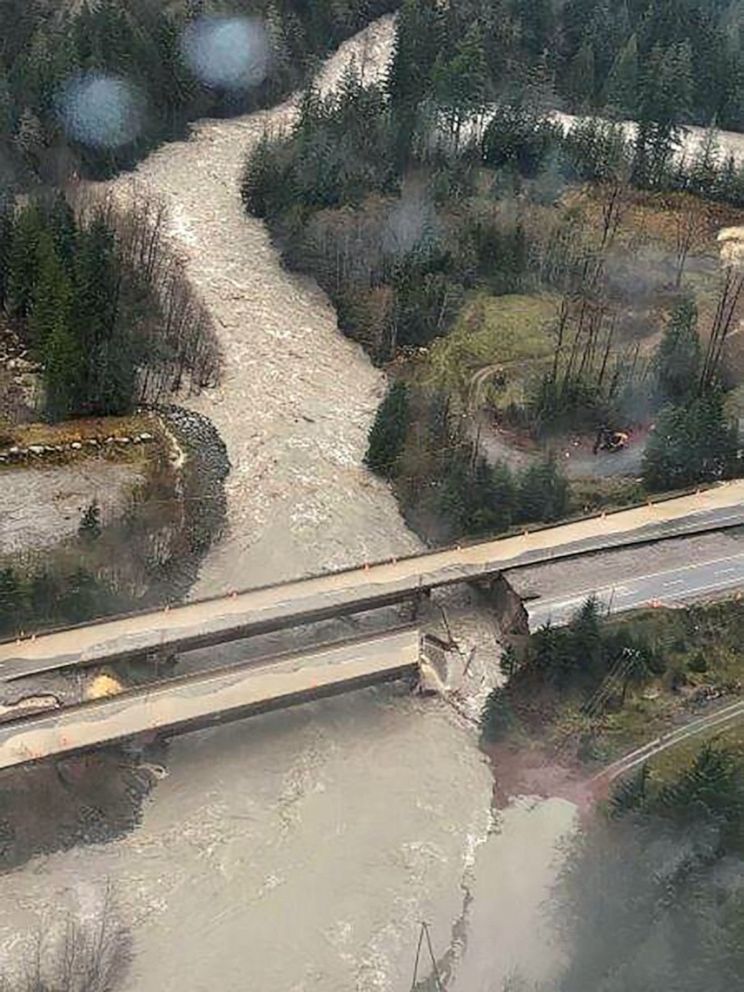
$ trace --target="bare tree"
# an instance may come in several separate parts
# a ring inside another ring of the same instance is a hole
[[[691,253],[703,247],[707,236],[708,228],[705,204],[693,196],[686,196],[680,208],[675,214],[675,242],[676,256],[675,287],[680,287],[685,267]]]
[[[700,376],[700,391],[705,391],[716,379],[720,370],[725,344],[738,313],[739,304],[744,286],[744,272],[730,264],[725,271]]]
[[[27,945],[27,958],[22,967],[0,973],[0,992],[113,992],[120,987],[131,962],[131,937],[118,916],[112,887],[107,885],[93,917],[88,919],[77,916],[68,919],[59,931],[40,926]]]

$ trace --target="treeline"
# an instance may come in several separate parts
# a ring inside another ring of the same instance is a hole
[[[744,90],[742,12],[737,0],[671,0],[656,4],[643,0],[624,0],[612,5],[600,0],[570,0],[558,5],[546,0],[470,0],[457,4],[438,4],[428,0],[405,0],[401,8],[399,40],[392,88],[395,100],[413,106],[429,92],[456,121],[460,109],[456,81],[478,77],[481,99],[518,92],[528,83],[539,83],[543,98],[573,110],[605,110],[633,119],[658,121],[672,113],[680,123],[718,121],[720,126],[738,130],[744,120]]]
[[[412,404],[421,404],[421,397],[411,398],[409,387],[401,380],[392,386],[378,411],[370,433],[366,462],[373,471],[396,484],[409,507],[414,507],[418,517],[431,516],[446,522],[446,529],[439,537],[450,538],[499,532],[527,522],[552,522],[565,515],[569,507],[569,485],[553,458],[548,457],[514,474],[505,463],[489,464],[461,432],[446,400],[440,396],[426,399],[426,411],[419,411],[416,417],[416,444],[412,446],[409,432],[414,418]]]
[[[62,195],[36,198],[22,207],[6,202],[0,214],[0,306],[30,351],[43,366],[43,413],[53,421],[75,416],[122,415],[138,403],[155,401],[182,388],[197,388],[216,381],[220,358],[210,318],[188,285],[180,264],[166,248],[163,238],[165,217],[162,208],[142,198],[128,211],[115,211],[109,201],[93,202],[75,212]]]
[[[651,491],[667,490],[733,477],[742,470],[738,423],[725,412],[721,363],[727,336],[736,324],[735,317],[744,282],[741,274],[731,268],[727,274],[706,347],[702,347],[697,329],[697,312],[693,303],[686,299],[672,313],[654,358],[657,401],[663,404],[644,452],[643,475],[645,486]]]
[[[78,567],[65,572],[40,567],[29,572],[9,566],[0,569],[0,638],[17,636],[21,631],[79,623],[95,618],[131,609],[135,604],[134,597],[128,597],[99,575],[83,567]]]
[[[505,66],[521,66],[523,35],[505,33],[500,63],[491,41],[499,29],[482,4],[440,5],[424,0],[407,0],[400,13],[393,62],[385,83],[365,86],[356,67],[349,67],[337,91],[322,97],[312,86],[306,91],[295,126],[285,135],[266,137],[249,154],[241,189],[247,209],[267,221],[289,264],[311,273],[334,301],[342,330],[363,344],[378,364],[427,346],[450,330],[471,289],[494,294],[548,292],[559,297],[553,360],[530,380],[523,406],[511,410],[520,427],[542,435],[565,430],[590,430],[625,419],[627,410],[672,404],[660,417],[643,474],[651,490],[727,476],[737,464],[737,439],[724,414],[721,369],[724,345],[739,296],[736,279],[724,284],[712,336],[716,344],[696,373],[695,387],[685,398],[651,395],[657,372],[635,342],[618,343],[618,326],[627,303],[627,288],[607,277],[608,259],[624,250],[615,243],[624,217],[646,190],[664,193],[677,231],[677,247],[668,251],[673,274],[658,287],[668,306],[684,299],[683,274],[707,232],[703,199],[744,204],[744,170],[719,153],[713,129],[693,157],[679,155],[685,112],[674,96],[685,88],[667,65],[664,86],[649,83],[649,100],[635,130],[594,116],[565,127],[548,113],[561,73],[541,59],[526,68],[517,88],[507,86]],[[464,396],[443,416],[453,397],[439,395],[414,375],[406,404],[399,399],[382,412],[371,438],[369,465],[388,476],[429,537],[431,516],[449,518],[443,534],[476,533],[529,519],[554,519],[511,509],[513,490],[525,497],[521,480],[480,458]],[[582,221],[574,208],[557,204],[568,187],[588,184],[598,223]],[[392,456],[376,453],[377,435],[397,438]]]
[[[365,345],[375,361],[388,361],[399,347],[420,347],[448,330],[468,289],[480,284],[498,294],[542,287],[596,300],[604,290],[603,262],[635,187],[744,205],[744,171],[719,153],[713,131],[692,160],[675,154],[680,131],[672,120],[630,137],[621,125],[590,118],[567,129],[541,111],[535,90],[528,87],[516,103],[502,102],[489,109],[488,122],[480,136],[471,126],[483,108],[476,97],[481,88],[466,76],[451,84],[459,102],[457,116],[446,116],[446,135],[431,104],[399,105],[395,96],[396,60],[386,85],[364,86],[357,68],[350,66],[338,90],[322,98],[311,86],[304,98],[296,125],[288,135],[263,139],[249,155],[241,186],[248,211],[267,220],[290,265],[311,272],[334,300],[342,329]],[[570,183],[594,183],[602,202],[604,230],[599,244],[590,245],[569,223],[550,240],[528,226],[528,206],[551,206]],[[684,208],[677,274],[678,285],[694,241],[697,211]],[[597,306],[579,308],[588,338],[605,336],[606,328],[591,322],[607,314]],[[612,393],[620,381],[602,358],[604,341],[596,340],[597,375],[607,376],[604,386]],[[452,107],[441,92],[435,108]]]
[[[708,743],[667,781],[657,779],[645,766],[617,786],[605,812],[582,829],[571,850],[554,897],[555,918],[568,945],[568,963],[553,988],[561,992],[594,992],[598,989],[677,989],[686,992],[726,992],[740,984],[744,969],[741,935],[744,929],[744,904],[741,897],[741,865],[744,854],[744,764],[739,750]]]
[[[587,717],[600,715],[609,707],[623,704],[628,690],[664,673],[668,664],[665,654],[640,631],[629,625],[615,626],[605,623],[602,607],[595,598],[589,598],[565,627],[544,626],[532,635],[521,658],[510,650],[501,662],[509,681],[491,691],[484,707],[481,724],[484,741],[493,742],[505,738],[521,723],[526,727],[540,729],[549,722],[556,709],[556,697],[574,699]]]
[[[299,0],[234,0],[228,3],[192,0],[170,3],[159,0],[99,0],[95,3],[59,3],[55,0],[5,0],[0,9],[0,181],[5,185],[40,180],[54,185],[78,170],[100,177],[128,167],[160,141],[182,134],[187,121],[206,115],[219,116],[247,111],[274,101],[303,82],[316,59],[377,16],[394,8],[390,0],[318,0],[309,5]],[[236,88],[220,80],[224,63],[239,62],[246,39],[239,31],[233,40],[223,37],[213,55],[221,63],[216,80],[202,79],[184,54],[184,40],[191,26],[210,27],[205,18],[234,16],[257,18],[257,55],[262,67],[249,86]],[[89,143],[65,132],[59,107],[67,85],[102,73],[117,80],[113,88],[91,90],[91,101],[81,110],[90,116],[91,128],[108,114],[122,133],[113,142]],[[116,111],[116,100],[121,99],[123,111]]]

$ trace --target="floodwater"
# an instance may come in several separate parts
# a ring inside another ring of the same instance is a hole
[[[146,804],[142,824],[124,839],[40,857],[1,879],[0,948],[11,958],[19,956],[19,935],[39,918],[51,921],[75,906],[85,911],[108,878],[113,882],[134,937],[135,960],[127,988],[133,992],[406,992],[410,985],[420,920],[428,920],[437,956],[454,947],[457,992],[490,992],[515,965],[537,979],[550,969],[555,955],[536,924],[556,868],[556,843],[573,825],[574,807],[560,802],[514,804],[494,823],[491,812],[492,777],[471,724],[441,700],[414,697],[390,685],[180,738],[168,747],[167,773]],[[223,385],[193,403],[213,419],[228,447],[233,469],[228,481],[228,535],[209,555],[193,594],[199,596],[410,551],[419,543],[405,528],[390,491],[361,466],[366,434],[385,382],[358,347],[340,336],[331,306],[315,284],[285,272],[262,224],[243,215],[236,189],[245,153],[266,128],[286,127],[296,110],[291,101],[278,108],[230,121],[203,121],[190,141],[165,146],[141,165],[132,182],[164,198],[171,209],[171,238],[184,254],[190,276],[214,315],[227,362]],[[368,73],[384,71],[392,41],[392,21],[386,17],[343,46],[327,65],[323,85],[333,84],[352,53]],[[465,649],[476,644],[482,673],[496,666],[494,621],[472,610],[454,625]],[[138,195],[126,177],[115,184],[118,195]]]

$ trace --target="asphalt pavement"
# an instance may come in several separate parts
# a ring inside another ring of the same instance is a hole
[[[674,606],[720,593],[729,593],[744,586],[744,552],[711,560],[696,562],[664,570],[657,570],[644,574],[624,577],[611,585],[603,585],[597,588],[585,587],[579,589],[571,588],[563,595],[557,597],[539,598],[525,603],[529,615],[530,627],[534,630],[548,622],[554,625],[564,625],[588,597],[594,594],[610,612],[619,612],[650,605]]]

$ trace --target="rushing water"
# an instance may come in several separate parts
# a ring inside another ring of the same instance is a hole
[[[553,956],[536,921],[555,869],[555,842],[573,823],[573,807],[559,801],[515,804],[494,826],[490,817],[492,778],[471,726],[440,700],[416,698],[387,686],[178,739],[168,748],[168,777],[157,785],[139,828],[122,840],[41,857],[1,879],[0,944],[8,955],[18,954],[18,935],[35,921],[86,905],[107,879],[113,880],[134,935],[136,957],[128,988],[142,992],[360,992],[405,992],[410,985],[419,921],[428,920],[437,954],[444,954],[456,936],[456,992],[485,992],[515,965],[540,978]],[[384,383],[359,348],[339,335],[333,310],[317,286],[284,270],[262,224],[243,215],[236,189],[245,153],[265,129],[290,124],[297,106],[292,100],[278,108],[229,121],[202,121],[190,141],[164,146],[139,167],[135,176],[113,184],[118,196],[149,189],[169,203],[172,240],[184,254],[190,276],[213,313],[228,363],[222,387],[195,400],[196,407],[212,418],[226,442],[233,466],[228,493],[229,534],[207,559],[194,594],[202,595],[413,550],[418,542],[405,528],[390,491],[361,466],[366,434]],[[391,50],[392,22],[386,17],[349,42],[327,64],[322,83],[332,85],[352,54],[369,74],[383,72]],[[493,622],[472,612],[457,629],[486,665],[495,658]]]

